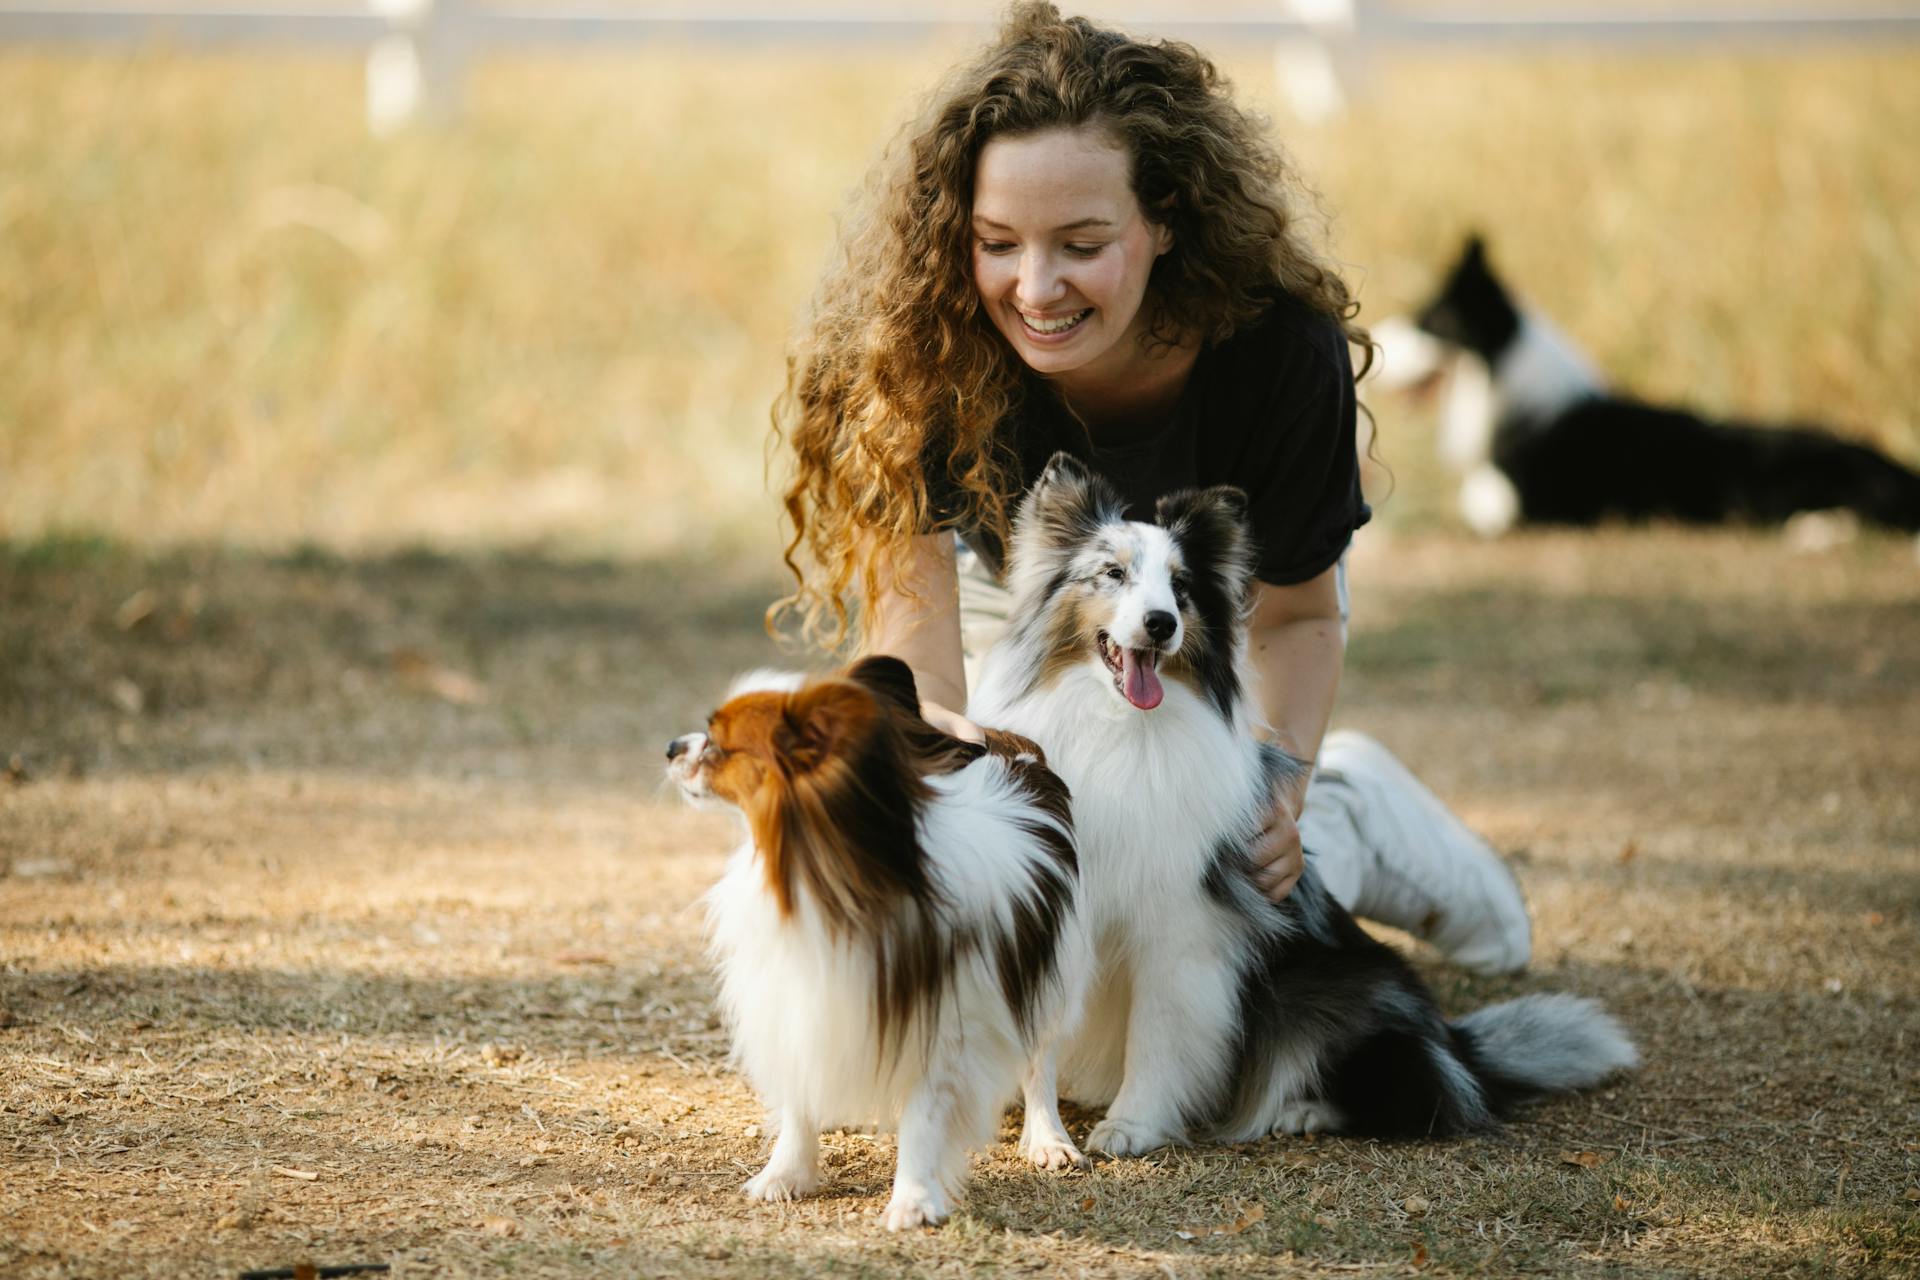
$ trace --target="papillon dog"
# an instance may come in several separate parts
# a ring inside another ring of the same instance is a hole
[[[823,1127],[871,1122],[898,1124],[897,1165],[885,1226],[896,1230],[941,1222],[964,1185],[969,1150],[992,1141],[1004,1103],[1024,1089],[1023,1156],[1048,1169],[1085,1163],[1059,1120],[1052,1052],[1055,1039],[1076,1016],[1090,977],[1091,947],[1077,908],[1077,859],[1068,792],[1032,742],[997,732],[982,746],[939,734],[920,717],[912,672],[898,658],[873,657],[830,679],[760,672],[740,680],[703,731],[676,738],[668,748],[669,775],[691,801],[729,806],[743,818],[747,836],[706,901],[724,1013],[737,1062],[760,1094],[778,1131],[768,1163],[743,1189],[750,1198],[777,1201],[806,1195],[819,1185],[818,1138]]]
[[[1670,519],[1688,523],[1781,522],[1800,512],[1846,509],[1866,522],[1904,531],[1920,531],[1920,476],[1874,449],[1809,426],[1764,426],[1708,419],[1684,409],[1651,405],[1611,390],[1594,367],[1545,317],[1521,303],[1492,269],[1484,242],[1472,236],[1435,295],[1412,319],[1390,318],[1373,327],[1381,368],[1371,382],[1382,389],[1418,384],[1443,373],[1448,381],[1440,422],[1441,459],[1460,474],[1459,511],[1470,528],[1487,537],[1521,522],[1586,525],[1606,519]]]
[[[1322,885],[1311,849],[1298,885],[1277,905],[1258,889],[1249,853],[1268,815],[1275,783],[1305,766],[1257,737],[1247,646],[1255,564],[1241,491],[1224,486],[1163,497],[1150,524],[1127,520],[1122,498],[1069,454],[1057,454],[1021,504],[1012,533],[1009,628],[986,657],[968,716],[1034,738],[1071,790],[1080,865],[1081,910],[1096,947],[1097,975],[1080,1028],[1061,1047],[1060,1078],[1067,1097],[1108,1108],[1086,1145],[1120,1156],[1201,1137],[1244,1142],[1275,1132],[1334,1130],[1381,1136],[1447,1135],[1484,1128],[1527,1095],[1590,1085],[1637,1060],[1622,1029],[1592,1001],[1558,994],[1520,997],[1449,1023],[1405,959],[1363,931]]]

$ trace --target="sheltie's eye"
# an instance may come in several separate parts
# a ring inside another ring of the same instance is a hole
[[[1171,583],[1173,592],[1177,606],[1184,608],[1190,599],[1191,579],[1187,573],[1180,573],[1173,576]]]
[[[1118,564],[1108,564],[1103,571],[1105,577],[1116,582],[1125,581],[1125,572]]]

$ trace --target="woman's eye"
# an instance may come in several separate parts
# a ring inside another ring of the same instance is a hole
[[[1104,244],[1069,244],[1064,247],[1070,255],[1081,258],[1090,258],[1098,255],[1105,248]]]
[[[979,248],[981,252],[991,255],[1003,255],[1012,251],[1015,247],[1011,242],[997,241],[988,241],[984,240],[979,242]]]

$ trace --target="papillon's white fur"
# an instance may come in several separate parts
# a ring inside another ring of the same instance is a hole
[[[1299,885],[1277,906],[1256,888],[1249,851],[1264,823],[1276,781],[1303,766],[1256,738],[1247,649],[1253,561],[1240,492],[1226,487],[1166,496],[1153,524],[1127,521],[1120,497],[1069,455],[1057,455],[1022,504],[1012,533],[1009,630],[986,658],[969,717],[1034,738],[1072,791],[1083,910],[1099,962],[1084,1021],[1059,1058],[1065,1094],[1108,1109],[1087,1144],[1120,1156],[1204,1136],[1246,1141],[1274,1131],[1337,1129],[1394,1137],[1453,1133],[1485,1127],[1521,1096],[1591,1084],[1637,1060],[1627,1036],[1593,1002],[1565,996],[1526,996],[1448,1023],[1404,959],[1363,932],[1320,883],[1311,849]]]
[[[898,1125],[898,1158],[886,1226],[894,1230],[941,1222],[964,1185],[969,1150],[992,1141],[1004,1104],[1024,1090],[1023,1156],[1048,1169],[1085,1163],[1060,1122],[1051,1052],[1054,1040],[1077,1015],[1091,972],[1091,946],[1077,909],[1077,865],[1067,794],[1032,743],[995,733],[984,747],[948,739],[920,720],[911,672],[895,658],[872,658],[838,678],[811,680],[762,672],[742,680],[702,733],[684,735],[669,747],[669,772],[690,800],[728,804],[741,812],[749,832],[707,901],[722,1004],[739,1064],[761,1095],[778,1130],[769,1162],[744,1188],[751,1198],[782,1201],[810,1193],[819,1183],[818,1136],[823,1127],[874,1122]]]

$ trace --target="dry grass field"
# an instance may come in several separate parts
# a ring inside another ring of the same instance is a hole
[[[1416,952],[1450,1009],[1543,989],[1600,995],[1640,1037],[1647,1068],[1598,1092],[1539,1105],[1500,1133],[1440,1145],[1280,1139],[1041,1175],[991,1150],[947,1229],[892,1238],[879,1229],[892,1139],[832,1134],[827,1195],[793,1207],[747,1206],[734,1190],[764,1151],[752,1094],[726,1066],[694,904],[728,848],[729,827],[662,794],[658,754],[740,666],[782,660],[757,620],[777,588],[760,452],[784,331],[827,250],[834,208],[942,54],[839,57],[659,50],[626,57],[482,64],[460,124],[377,146],[360,134],[357,71],[343,61],[0,54],[0,1067],[0,1275],[28,1277],[231,1275],[250,1268],[380,1261],[400,1276],[1255,1275],[1920,1275],[1920,567],[1911,541],[1874,535],[1810,554],[1772,533],[1626,529],[1472,542],[1451,527],[1419,410],[1382,408],[1395,491],[1356,553],[1356,625],[1338,719],[1379,735],[1511,858],[1536,915],[1537,962],[1520,978],[1474,980]],[[1920,56],[1903,51],[1763,57],[1396,62],[1348,121],[1286,137],[1322,192],[1372,315],[1414,301],[1465,227],[1482,226],[1530,294],[1626,381],[1714,409],[1820,419],[1920,460]]]
[[[0,710],[25,758],[0,791],[0,1191],[0,1270],[20,1276],[209,1275],[296,1261],[391,1261],[406,1275],[803,1275],[1045,1270],[1100,1275],[1435,1273],[1887,1275],[1920,1271],[1920,874],[1920,623],[1909,547],[1879,538],[1811,559],[1739,534],[1522,537],[1489,549],[1440,534],[1370,544],[1342,717],[1386,739],[1512,858],[1536,914],[1540,952],[1526,977],[1487,982],[1428,967],[1448,1006],[1460,1010],[1519,991],[1567,989],[1604,996],[1641,1038],[1649,1065],[1616,1087],[1539,1107],[1499,1135],[1438,1145],[1286,1140],[1154,1156],[1063,1178],[1021,1169],[1003,1146],[981,1162],[966,1210],[946,1231],[895,1240],[879,1230],[891,1140],[854,1132],[830,1137],[830,1193],[798,1208],[749,1207],[735,1191],[764,1149],[751,1092],[725,1068],[693,901],[717,873],[730,832],[659,794],[659,745],[699,720],[728,672],[771,656],[754,621],[771,582],[661,566],[474,554],[354,559],[44,547],[0,562],[7,678]],[[1265,1218],[1241,1234],[1185,1241],[1175,1233],[1236,1221],[1257,1207]]]

